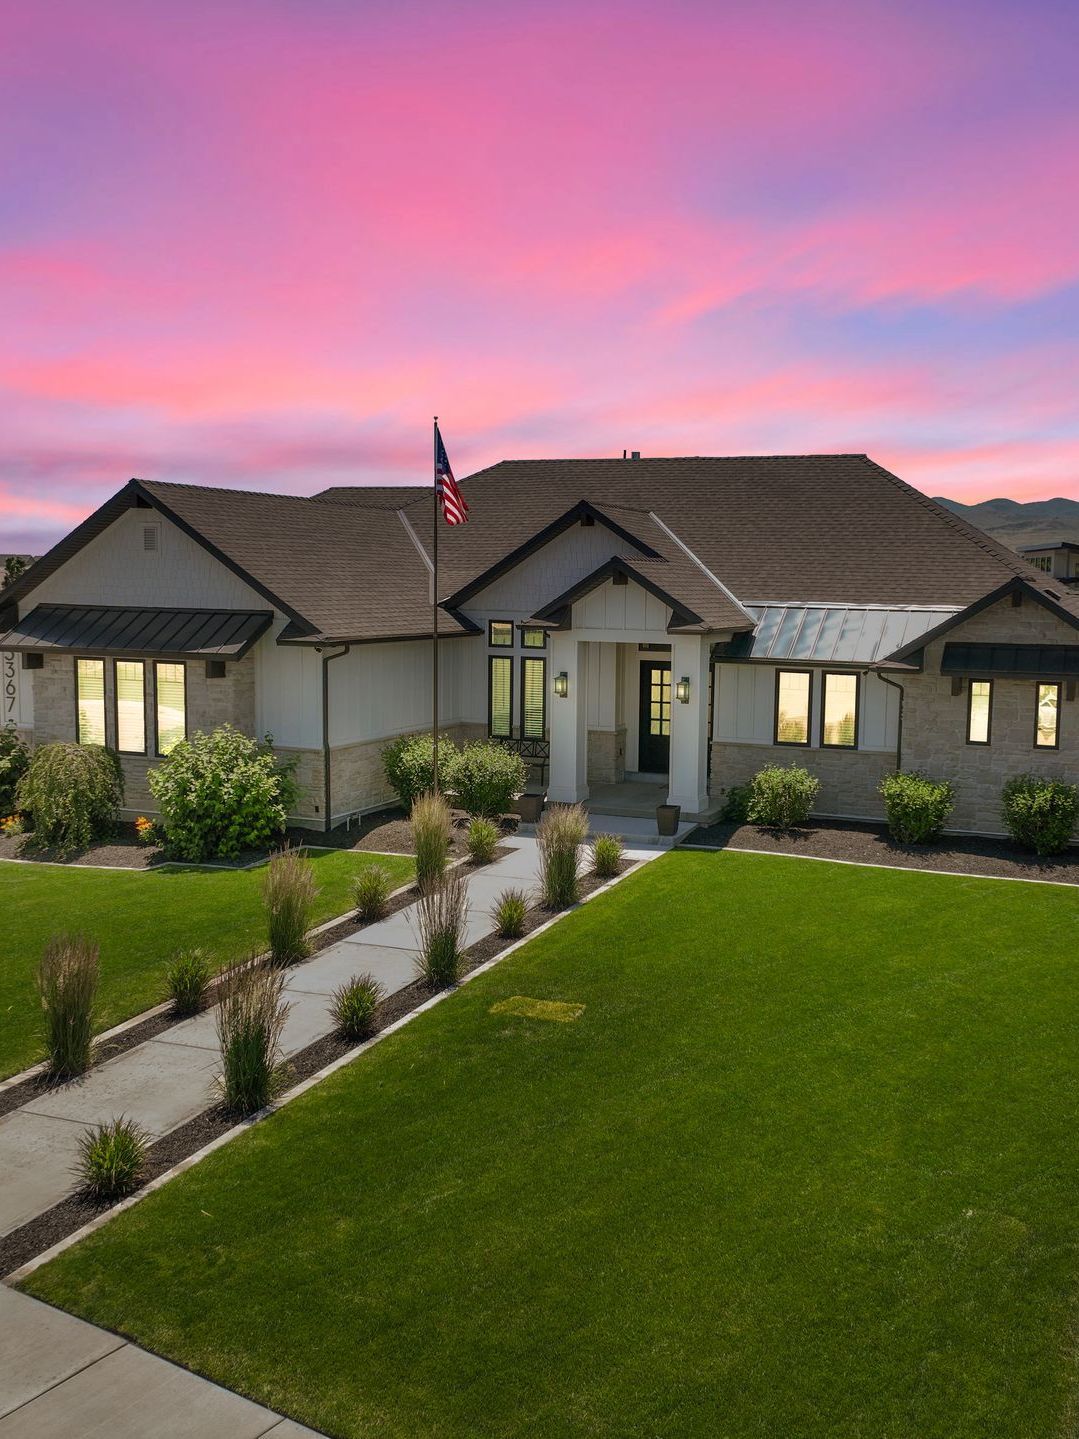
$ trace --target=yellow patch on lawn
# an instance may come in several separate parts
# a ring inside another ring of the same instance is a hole
[[[490,1014],[510,1014],[527,1018],[548,1020],[565,1023],[576,1020],[584,1010],[585,1005],[567,1002],[536,999],[522,996],[515,996],[498,1002],[491,1007]]]

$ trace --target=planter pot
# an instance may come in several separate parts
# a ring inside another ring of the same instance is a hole
[[[543,811],[545,800],[545,796],[541,794],[522,794],[517,801],[517,809],[522,823],[538,823]]]
[[[656,809],[657,830],[660,836],[667,837],[676,835],[680,820],[681,809],[679,805],[661,804]]]

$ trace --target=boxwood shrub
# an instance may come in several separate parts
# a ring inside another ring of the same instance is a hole
[[[402,735],[382,749],[382,761],[387,780],[404,808],[410,811],[416,798],[434,789],[433,758],[433,742],[430,733]],[[453,741],[440,735],[439,750],[440,788],[449,784],[448,774],[459,752]]]
[[[1042,855],[1056,854],[1068,847],[1079,821],[1079,787],[1073,784],[1029,774],[1022,774],[1008,780],[1002,789],[1002,817],[1007,830],[1015,842]]]
[[[150,771],[147,779],[160,811],[168,853],[191,863],[217,858],[234,859],[244,851],[263,848],[283,832],[289,810],[295,805],[296,793],[292,764],[278,761],[269,737],[259,741],[226,724],[208,734],[197,733],[176,745],[158,768]]]
[[[890,834],[898,842],[904,844],[928,844],[939,840],[946,822],[954,808],[955,792],[950,782],[934,780],[919,772],[898,772],[884,777],[878,791],[883,796]]]
[[[16,801],[18,808],[31,813],[36,841],[64,852],[83,847],[111,832],[116,823],[123,800],[123,778],[118,758],[113,751],[97,746],[59,743],[40,746],[32,754],[28,768],[17,786]]]
[[[793,764],[785,767],[770,766],[758,772],[752,779],[746,813],[748,822],[765,827],[785,830],[807,821],[820,788],[820,781],[802,766]]]

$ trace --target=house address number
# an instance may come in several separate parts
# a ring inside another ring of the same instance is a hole
[[[14,727],[17,722],[16,706],[17,702],[17,682],[16,655],[12,652],[4,652],[2,659],[2,672],[3,722],[5,727]]]

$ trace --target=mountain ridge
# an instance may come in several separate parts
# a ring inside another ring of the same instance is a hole
[[[969,505],[942,497],[935,497],[936,501],[978,528],[1014,549],[1065,541],[1079,544],[1079,501],[1062,496],[1046,500],[1022,502],[1000,497]]]

